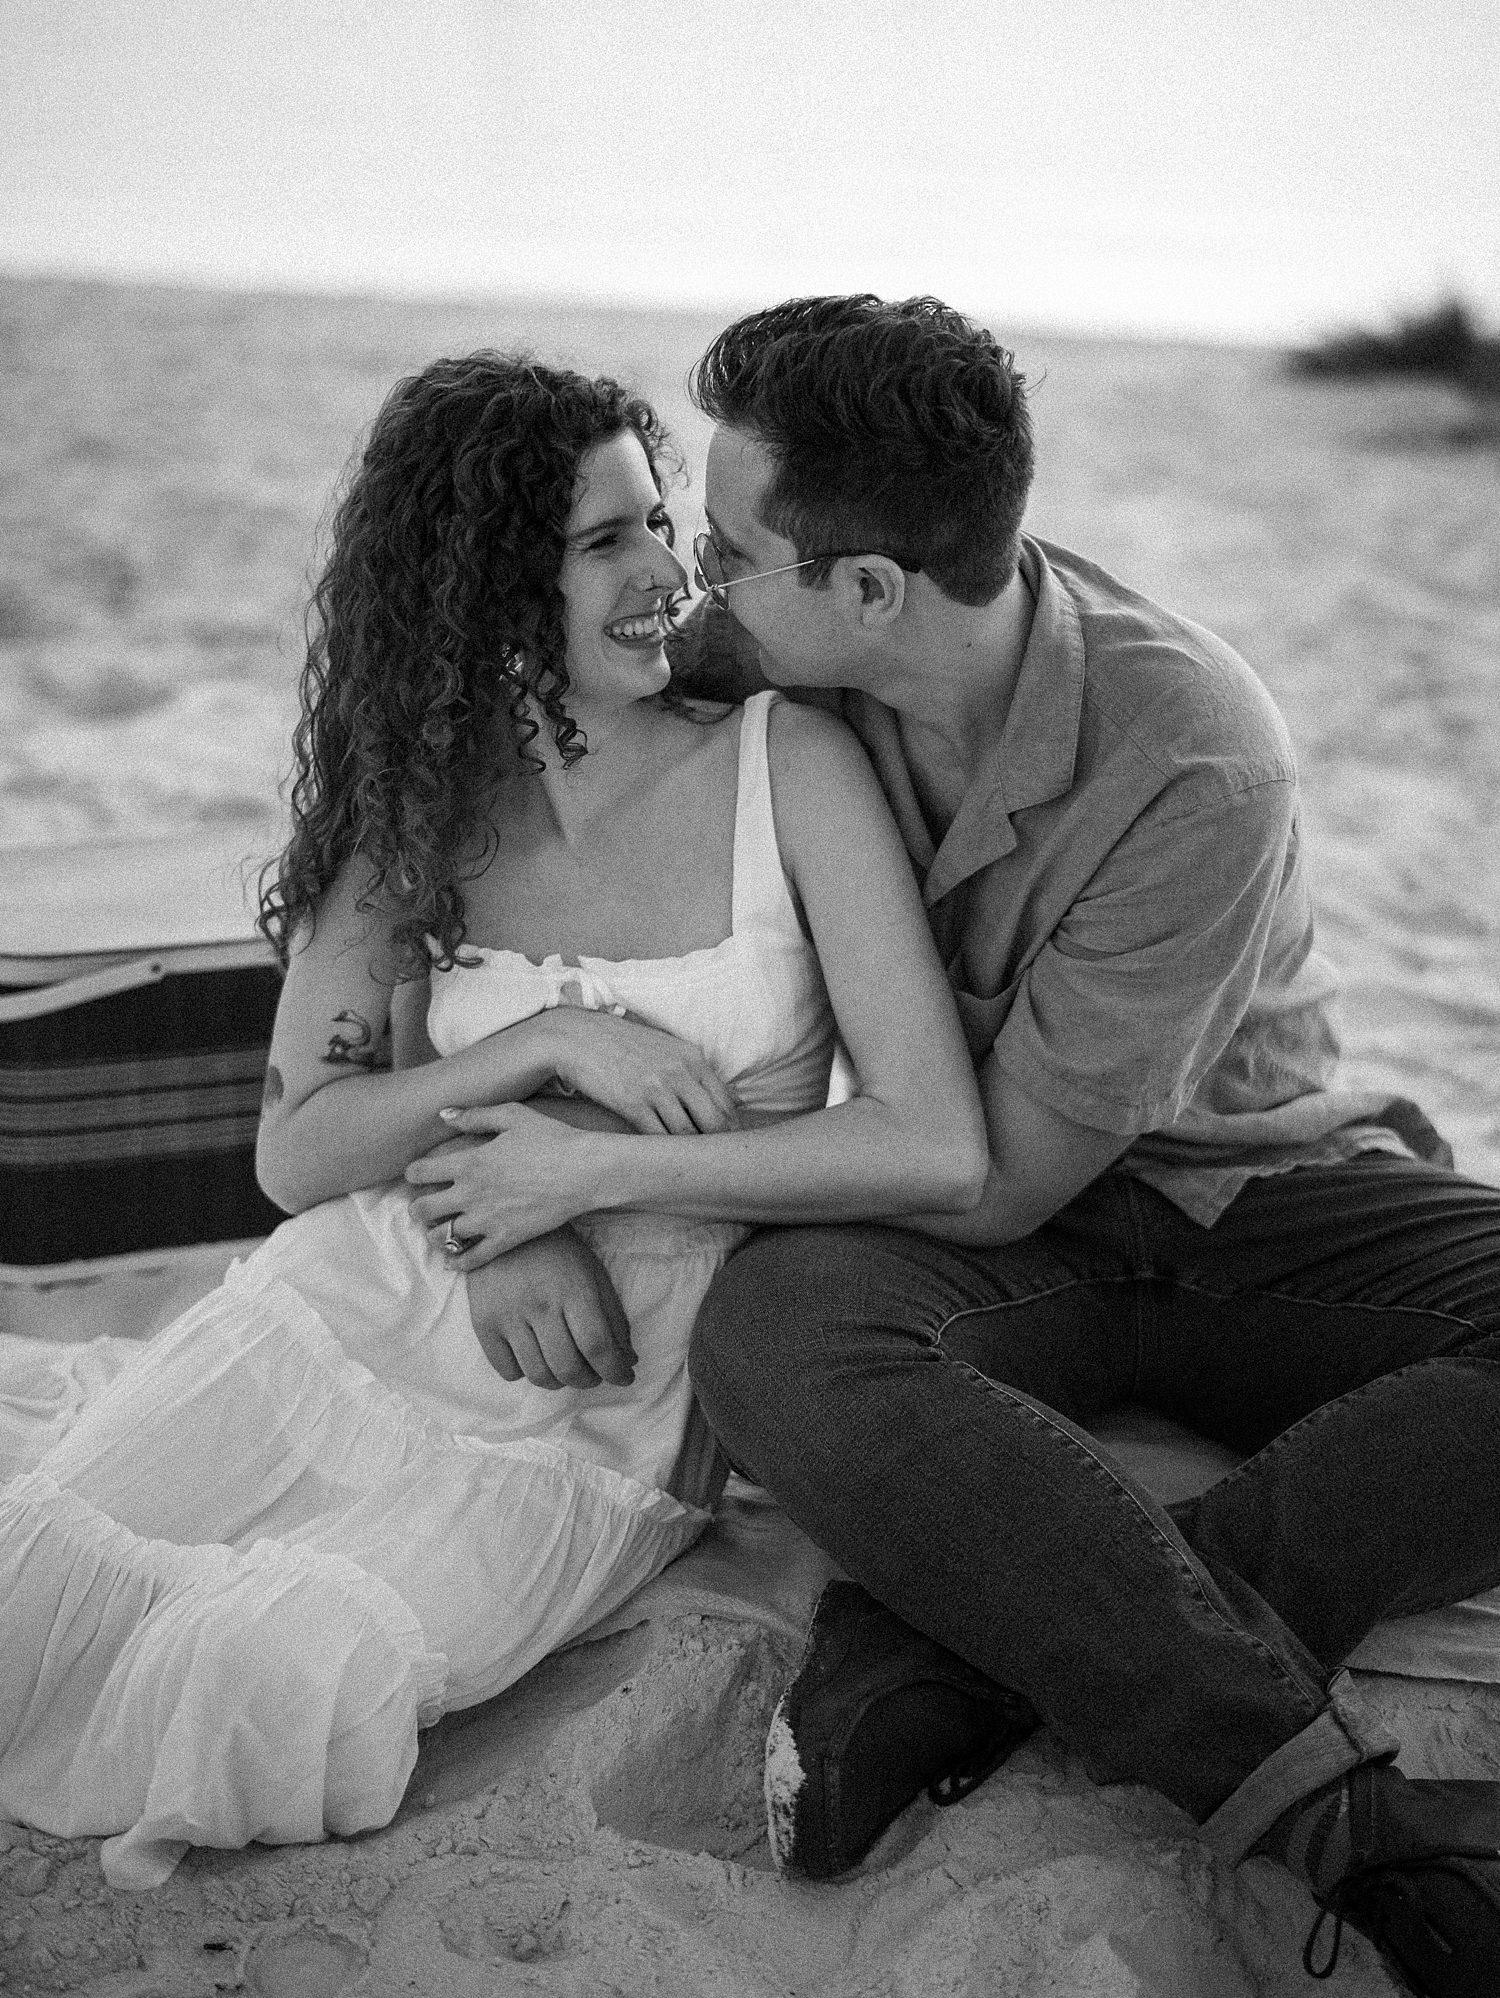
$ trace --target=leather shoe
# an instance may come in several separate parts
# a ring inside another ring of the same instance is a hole
[[[1366,1763],[1347,1777],[1351,1863],[1341,1879],[1320,1898],[1321,1910],[1304,1950],[1304,1967],[1313,1978],[1328,1978],[1337,1964],[1342,1926],[1348,1921],[1367,1935],[1394,1963],[1420,1998],[1495,1998],[1500,1991],[1500,1784],[1489,1781],[1407,1779],[1391,1765]],[[1330,1915],[1334,1924],[1331,1946],[1323,1962],[1316,1962],[1319,1933]]]
[[[1027,1699],[996,1684],[947,1649],[922,1635],[850,1581],[828,1583],[819,1599],[797,1674],[775,1709],[766,1748],[765,1787],[770,1846],[777,1869],[817,1880],[831,1879],[856,1865],[884,1830],[925,1787],[939,1805],[960,1801],[1040,1724]]]

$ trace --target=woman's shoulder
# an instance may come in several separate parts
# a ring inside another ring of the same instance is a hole
[[[840,849],[856,829],[868,825],[871,813],[887,811],[879,785],[859,738],[841,716],[820,704],[808,704],[799,699],[775,698],[768,717],[767,756],[775,817],[784,858],[793,862],[800,853]]]
[[[288,954],[289,965],[299,957],[310,956],[314,959],[337,959],[352,949],[367,948],[378,953],[389,943],[399,915],[376,869],[365,856],[356,852],[343,859],[299,926]]]
[[[815,769],[841,764],[852,758],[862,761],[864,753],[856,735],[839,712],[837,691],[819,689],[792,697],[773,691],[753,698],[766,704],[768,750],[774,775],[784,769],[790,774],[805,766]]]

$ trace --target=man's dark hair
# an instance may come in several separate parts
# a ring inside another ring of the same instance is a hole
[[[993,600],[1015,572],[1019,530],[1034,464],[1024,378],[991,333],[930,296],[892,303],[864,294],[797,299],[745,316],[722,331],[697,365],[690,384],[694,402],[715,421],[753,435],[775,460],[776,474],[760,508],[766,526],[791,541],[803,560],[842,551],[881,553],[925,574],[955,601],[977,606]],[[802,572],[803,583],[827,582],[831,561]]]

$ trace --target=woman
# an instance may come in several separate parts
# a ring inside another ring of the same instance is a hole
[[[663,501],[664,441],[651,409],[615,385],[482,353],[429,367],[389,397],[335,520],[332,555],[314,598],[290,842],[262,911],[287,965],[269,1063],[259,1157],[263,1184],[294,1215],[202,1302],[140,1350],[34,1465],[0,1490],[0,1812],[65,1835],[106,1832],[105,1872],[117,1885],[159,1883],[187,1845],[312,1838],[387,1822],[412,1768],[418,1724],[491,1695],[606,1614],[693,1540],[721,1479],[686,1386],[686,1340],[701,1292],[750,1219],[850,1218],[962,1207],[977,1197],[986,1157],[973,1077],[898,837],[854,741],[829,717],[760,696],[741,709],[698,711],[670,699],[664,643],[684,580]],[[508,1239],[464,1237],[440,1182],[416,1200],[401,1175],[474,1110],[502,1129],[489,1163],[535,1190]],[[573,1320],[526,1306],[528,1262],[562,1256],[598,1272],[599,1313]],[[835,1025],[861,1080],[855,1099],[824,1110]]]

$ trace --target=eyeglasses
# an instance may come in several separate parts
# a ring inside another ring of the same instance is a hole
[[[703,531],[695,537],[692,546],[697,584],[718,608],[726,608],[725,591],[744,583],[807,568],[820,562],[851,558],[871,550],[830,551],[815,557],[734,578],[726,578],[722,556],[711,531]],[[913,572],[919,571],[920,564],[902,561],[899,566]]]
[[[695,564],[695,582],[718,608],[726,608],[725,591],[745,582],[803,569],[824,558],[813,558],[734,578],[726,578],[722,557],[711,532],[703,531],[695,537],[692,546]]]

